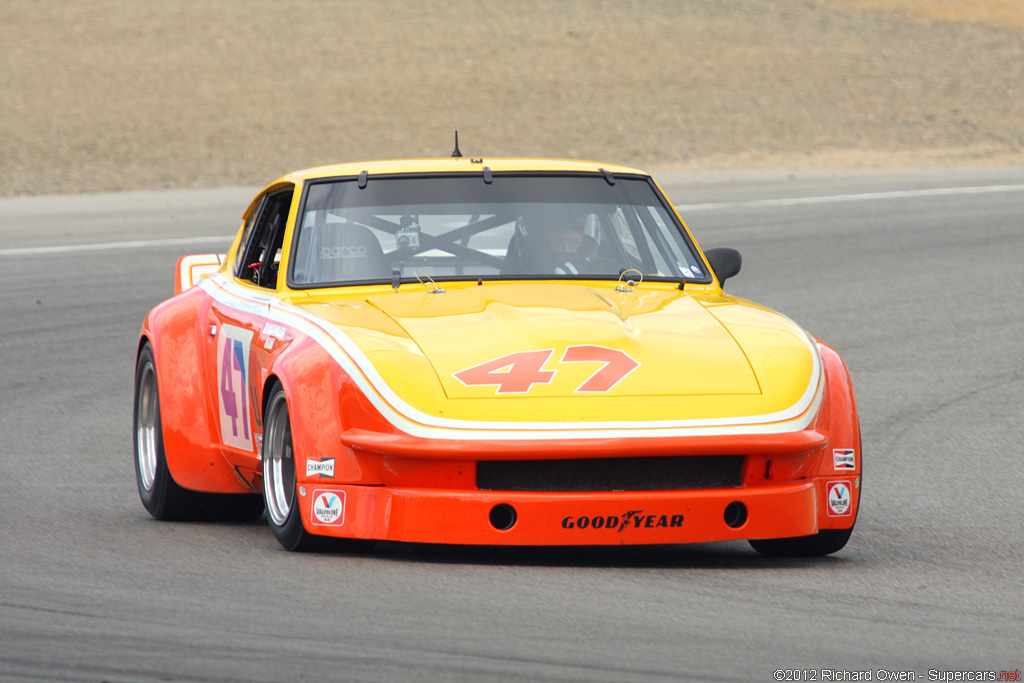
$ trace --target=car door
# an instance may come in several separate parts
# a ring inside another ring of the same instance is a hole
[[[280,261],[284,235],[295,188],[289,186],[283,189],[277,187],[262,197],[249,217],[235,260],[232,282],[211,304],[206,323],[206,369],[208,385],[213,391],[212,406],[222,452],[243,479],[255,486],[262,454],[261,371],[268,352],[256,342],[265,324],[269,303],[278,291],[278,273],[283,271]]]

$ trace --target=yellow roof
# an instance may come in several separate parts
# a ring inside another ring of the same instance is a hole
[[[416,173],[479,173],[485,165],[494,172],[515,171],[544,171],[597,172],[602,168],[613,174],[626,173],[647,175],[644,171],[620,165],[589,161],[537,158],[486,158],[465,156],[456,158],[409,159],[354,162],[310,168],[289,173],[277,181],[297,182],[305,180],[329,177],[359,175],[363,170],[370,174]]]

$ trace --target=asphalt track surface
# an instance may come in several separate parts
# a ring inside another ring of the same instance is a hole
[[[161,523],[148,518],[135,493],[131,442],[133,362],[138,328],[147,309],[170,294],[176,256],[225,248],[251,189],[4,199],[0,210],[0,681],[575,681],[774,680],[775,669],[811,670],[820,681],[851,671],[914,671],[920,680],[953,680],[951,672],[1024,669],[1024,494],[1024,167],[974,171],[790,177],[783,174],[660,176],[704,247],[731,245],[744,253],[744,270],[726,289],[780,310],[839,349],[852,370],[862,421],[865,456],[864,495],[856,531],[848,547],[833,557],[810,560],[766,559],[739,543],[628,548],[502,549],[385,544],[370,555],[308,555],[283,552],[264,524]]]

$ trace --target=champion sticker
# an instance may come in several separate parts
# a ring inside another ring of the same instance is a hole
[[[326,458],[321,460],[309,459],[306,462],[306,476],[320,475],[319,476],[333,477],[335,470],[335,458]]]
[[[833,449],[834,469],[838,471],[855,470],[856,465],[855,460],[854,449]]]
[[[828,516],[846,516],[851,514],[852,510],[852,501],[851,488],[848,482],[828,482],[827,486]]]
[[[311,513],[311,522],[316,525],[335,526],[340,526],[344,523],[345,501],[345,493],[341,491],[326,491],[318,490],[313,493]]]

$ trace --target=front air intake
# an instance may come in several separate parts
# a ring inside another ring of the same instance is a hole
[[[664,457],[631,457],[514,461],[481,461],[477,463],[477,486],[479,490],[568,492],[605,491],[640,491],[740,487],[744,456],[668,456]]]

